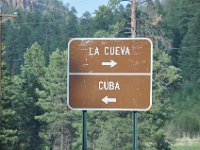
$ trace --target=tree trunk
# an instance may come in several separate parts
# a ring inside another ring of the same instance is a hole
[[[131,5],[131,37],[134,38],[136,37],[136,14],[137,4],[137,0],[132,0]]]
[[[61,135],[60,148],[60,150],[63,150],[63,142],[64,144],[63,139],[64,139],[63,136],[63,129],[62,127]]]

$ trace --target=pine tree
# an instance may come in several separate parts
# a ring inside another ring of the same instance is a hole
[[[183,78],[187,81],[192,83],[197,86],[199,86],[199,82],[200,76],[199,78],[200,70],[199,60],[200,56],[199,50],[200,46],[199,44],[200,34],[200,30],[199,32],[198,27],[200,20],[200,10],[197,15],[196,13],[196,16],[192,18],[192,20],[189,26],[189,29],[186,35],[183,40],[182,45],[182,50],[180,54],[180,60],[181,64],[180,65],[182,70]],[[192,75],[191,73],[192,71]]]
[[[2,69],[2,75],[1,86],[1,90],[2,94],[0,100],[0,140],[0,149],[8,150],[10,149],[14,149],[14,145],[15,145],[17,141],[17,137],[16,135],[17,131],[14,127],[13,125],[14,121],[14,117],[16,117],[16,113],[13,108],[12,89],[12,83],[13,85],[12,79],[8,74],[6,66],[4,60],[1,65]],[[3,46],[3,50],[4,52],[4,47]],[[4,55],[6,53],[3,53],[3,54]]]
[[[20,77],[15,79],[17,88],[16,90],[17,90],[14,96],[15,96],[16,100],[15,99],[14,109],[17,114],[16,123],[16,127],[18,131],[17,135],[18,135],[19,138],[17,147],[20,149],[28,149],[32,150],[41,148],[40,147],[41,139],[40,140],[38,133],[39,135],[40,124],[34,117],[42,112],[36,104],[37,100],[38,102],[38,97],[36,93],[36,89],[42,89],[41,80],[44,75],[45,60],[44,59],[44,53],[40,46],[36,43],[34,43],[24,54],[24,64],[21,68],[21,72]]]
[[[44,112],[40,115],[36,116],[36,119],[42,123],[43,123],[43,126],[41,132],[40,130],[40,135],[44,140],[45,142],[44,147],[47,147],[51,149],[56,147],[61,149],[71,149],[71,145],[73,136],[72,130],[73,132],[73,130],[71,122],[72,118],[71,113],[67,108],[66,103],[66,90],[67,92],[66,85],[66,77],[67,73],[66,69],[67,63],[67,55],[66,51],[63,52],[57,49],[58,50],[54,51],[50,57],[50,62],[46,70],[45,75],[45,76],[42,81],[42,84],[44,88],[43,90],[38,90],[37,92],[40,98],[37,104],[43,111]]]

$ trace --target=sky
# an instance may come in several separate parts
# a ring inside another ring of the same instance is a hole
[[[98,9],[99,6],[102,5],[107,5],[109,0],[62,0],[64,4],[69,3],[71,7],[72,6],[74,6],[75,7],[77,11],[77,14],[80,18],[84,12],[89,11],[90,13],[94,13],[95,10]]]

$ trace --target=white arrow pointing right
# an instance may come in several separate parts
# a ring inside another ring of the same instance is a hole
[[[112,60],[109,62],[102,62],[102,66],[108,66],[113,67],[118,64],[114,61]]]
[[[105,104],[112,103],[110,102],[114,103],[118,100],[115,98],[108,98],[108,96],[104,97],[102,100]]]

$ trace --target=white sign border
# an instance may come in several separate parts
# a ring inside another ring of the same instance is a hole
[[[152,41],[148,38],[72,38],[68,43],[68,53],[67,70],[67,105],[70,109],[74,110],[78,110],[82,111],[83,110],[100,111],[138,111],[142,112],[143,111],[147,111],[151,109],[152,105],[152,92],[153,70],[153,45]],[[70,67],[70,43],[75,40],[97,40],[95,41],[102,40],[116,40],[114,41],[121,40],[146,40],[150,42],[151,46],[151,63],[150,84],[150,104],[148,108],[144,109],[136,109],[114,108],[75,108],[71,107],[69,101],[70,101],[69,96],[69,81],[70,71],[69,73]]]

